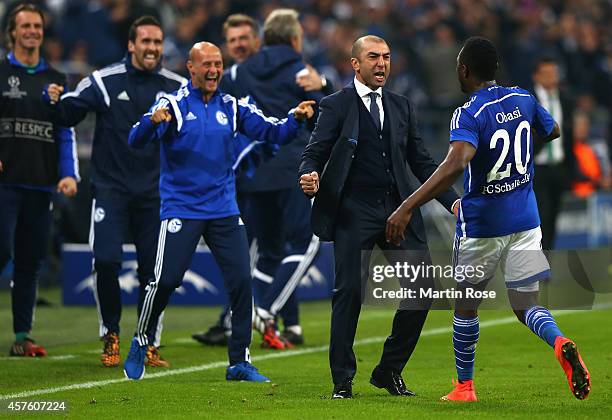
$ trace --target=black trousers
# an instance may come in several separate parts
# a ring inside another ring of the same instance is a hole
[[[30,332],[33,322],[33,316],[36,298],[38,274],[46,256],[52,218],[51,199],[51,193],[46,191],[6,186],[0,183],[0,273],[12,258],[14,263],[13,278],[13,284],[11,289],[13,320],[13,329],[15,333]]]
[[[122,268],[123,254],[122,244],[128,241],[128,235],[132,237],[136,250],[138,279],[140,284],[137,313],[140,314],[144,299],[146,286],[153,281],[159,231],[159,221],[160,203],[158,197],[142,197],[108,189],[95,188],[92,209],[89,242],[93,252],[93,270],[100,325],[99,333],[101,337],[109,332],[120,333],[120,322],[122,313],[121,292],[119,277]],[[161,326],[156,318],[149,332],[150,343],[159,346],[161,337]]]
[[[417,250],[429,260],[427,245],[418,239],[408,229],[406,238],[398,247],[386,242],[384,233],[387,219],[400,203],[399,195],[394,191],[376,190],[351,190],[346,192],[340,206],[335,233],[334,249],[335,257],[335,286],[332,299],[331,331],[329,355],[331,372],[334,385],[355,376],[357,367],[353,346],[359,315],[364,297],[369,261],[370,252],[376,244],[382,249],[389,264],[394,265],[400,255],[396,252],[387,251]],[[413,310],[397,310],[394,316],[392,330],[385,343],[379,367],[401,372],[415,348],[428,312],[428,308]]]
[[[566,187],[567,171],[565,166],[560,164],[556,165],[535,165],[534,189],[541,221],[542,239],[542,246],[544,250],[550,250],[554,248],[557,217],[561,207],[562,196]]]
[[[228,351],[230,366],[246,360],[250,362],[249,348],[251,340],[251,327],[253,302],[251,284],[249,250],[245,226],[239,222],[239,215],[205,220],[172,218],[163,220],[160,227],[155,270],[155,279],[147,287],[142,310],[139,317],[136,335],[140,345],[150,344],[149,332],[156,321],[167,306],[174,290],[181,286],[185,274],[189,267],[199,241],[202,236],[210,249],[222,273],[225,288],[228,292],[230,302],[232,333],[228,343]]]

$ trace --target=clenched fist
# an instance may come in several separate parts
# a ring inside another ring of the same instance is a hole
[[[319,174],[313,171],[312,173],[302,175],[300,178],[300,185],[304,193],[308,195],[315,195],[319,188]]]
[[[303,121],[309,119],[314,115],[314,110],[312,106],[317,102],[310,100],[308,101],[303,101],[295,108],[294,113],[295,119],[299,121]]]
[[[64,91],[64,87],[56,84],[50,84],[48,87],[47,91],[51,103],[54,104],[60,101],[60,97]]]
[[[169,122],[172,120],[172,116],[169,111],[169,109],[165,107],[161,107],[154,111],[150,118],[151,122],[155,125],[157,125],[163,122]]]
[[[73,197],[77,192],[77,181],[72,177],[67,176],[61,179],[57,185],[56,191],[62,194],[67,197]]]

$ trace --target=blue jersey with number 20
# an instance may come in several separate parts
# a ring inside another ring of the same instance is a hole
[[[475,92],[467,103],[455,110],[450,125],[450,141],[464,141],[473,145],[477,151],[464,173],[464,189],[457,226],[457,235],[478,238],[503,236],[535,228],[540,225],[540,221],[533,186],[534,173],[532,128],[541,137],[549,136],[554,126],[554,120],[529,92],[518,87],[504,87],[495,85]]]

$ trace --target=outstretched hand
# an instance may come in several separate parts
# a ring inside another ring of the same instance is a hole
[[[294,112],[295,119],[299,121],[303,121],[309,119],[314,115],[314,111],[313,106],[316,102],[314,100],[302,101],[295,109]]]
[[[172,116],[169,111],[169,109],[165,107],[161,107],[161,108],[156,109],[153,113],[150,118],[151,122],[155,125],[157,125],[163,122],[169,122],[172,120]]]
[[[412,210],[406,210],[401,204],[387,220],[385,233],[387,242],[391,243],[397,246],[405,239],[405,233],[407,226],[410,221],[412,216]]]

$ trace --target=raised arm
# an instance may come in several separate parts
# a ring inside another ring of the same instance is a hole
[[[161,139],[173,123],[172,108],[170,102],[167,98],[162,97],[154,104],[148,112],[143,115],[139,121],[132,126],[128,138],[128,143],[135,148],[143,148],[150,143]]]
[[[437,197],[442,193],[452,187],[457,178],[465,169],[470,161],[476,153],[476,149],[471,143],[462,141],[454,141],[451,145],[445,159],[437,168],[433,173],[414,193],[409,196],[389,218],[387,222],[386,233],[387,241],[398,245],[404,238],[404,232],[414,210],[431,200]]]
[[[240,99],[236,104],[237,126],[237,130],[249,137],[259,139],[269,143],[278,144],[283,144],[287,143],[295,138],[299,127],[299,123],[311,117],[314,113],[313,107],[315,101],[306,101],[302,102],[295,108],[289,111],[288,117],[281,120],[273,117],[266,117],[263,113],[256,105]]]
[[[315,127],[311,135],[309,142],[302,155],[301,164],[299,170],[300,175],[307,174],[312,172],[321,173],[330,156],[333,147],[340,133],[342,127],[341,120],[332,105],[329,97],[325,97],[319,104],[319,113]]]
[[[48,85],[43,93],[44,100],[49,106],[51,113],[51,117],[57,124],[70,127],[76,125],[84,119],[89,111],[96,112],[102,112],[108,108],[103,95],[96,83],[92,75],[81,80],[74,91],[65,93],[65,87],[55,84]]]
[[[426,147],[419,131],[417,121],[413,107],[409,103],[409,117],[410,119],[407,143],[407,161],[412,171],[421,183],[425,183],[438,168],[438,165],[432,157]],[[448,210],[452,212],[452,207],[455,201],[459,198],[456,192],[452,188],[452,182],[448,187],[439,191],[435,197]]]

